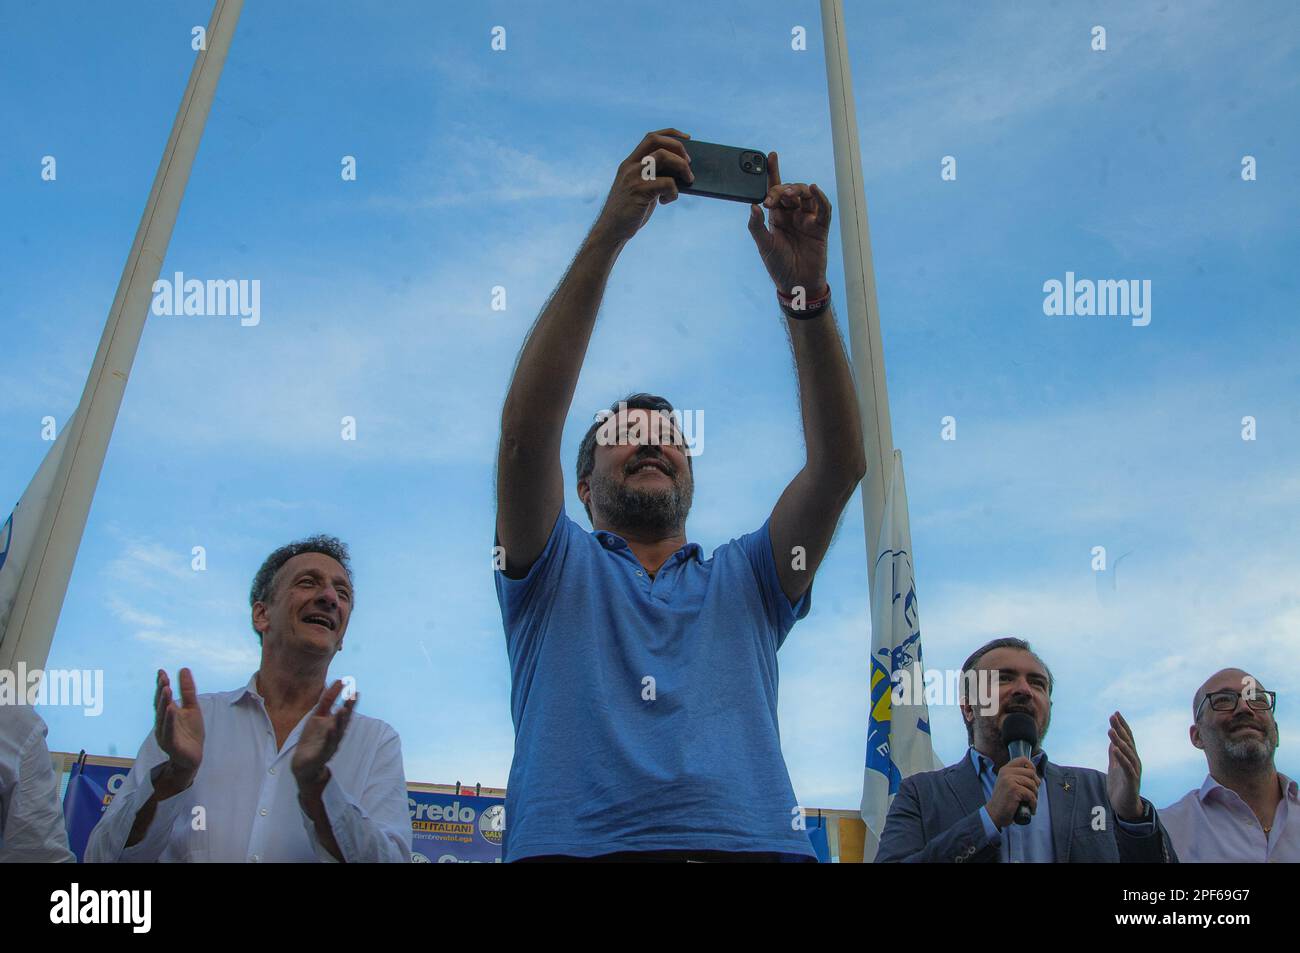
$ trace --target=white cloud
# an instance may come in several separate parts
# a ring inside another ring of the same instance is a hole
[[[424,214],[432,208],[474,207],[476,216],[485,205],[536,200],[577,200],[588,203],[604,198],[613,177],[613,168],[584,156],[575,164],[574,156],[546,156],[500,138],[479,134],[443,134],[433,141],[425,158],[404,173],[404,185],[396,194],[373,196],[368,203],[371,208]]]
[[[246,610],[241,602],[227,602],[214,595],[224,590],[224,574],[214,569],[199,573],[191,570],[189,550],[174,550],[150,538],[133,537],[123,540],[117,553],[103,566],[101,582],[108,610],[120,624],[121,635],[145,646],[151,665],[167,668],[185,666],[222,675],[245,675],[258,667],[260,655],[247,628]],[[121,538],[121,531],[110,526],[110,535]]]
[[[149,629],[155,629],[163,627],[165,623],[161,617],[155,614],[139,610],[128,604],[114,595],[109,601],[110,608],[118,619],[130,626],[136,626]]]
[[[157,588],[171,580],[192,580],[194,576],[190,563],[190,553],[172,549],[156,542],[141,540],[127,540],[108,566],[107,571],[119,581],[146,588]]]
[[[153,646],[159,666],[164,668],[180,666],[197,667],[202,666],[219,673],[246,676],[257,669],[260,663],[260,655],[249,646],[235,643],[231,633],[209,633],[203,636],[190,635],[167,631],[147,630],[133,634],[136,640]]]

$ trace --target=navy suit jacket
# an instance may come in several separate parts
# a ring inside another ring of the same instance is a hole
[[[999,862],[1000,848],[989,843],[979,812],[986,800],[976,769],[967,755],[960,762],[935,771],[919,773],[904,779],[889,811],[875,862]],[[1058,766],[1046,759],[1042,783],[1048,787],[1055,862],[1120,862],[1177,863],[1177,855],[1153,807],[1154,833],[1137,837],[1121,829],[1107,797],[1105,775],[1092,769]],[[1101,830],[1094,829],[1095,805],[1105,808],[1105,823]]]

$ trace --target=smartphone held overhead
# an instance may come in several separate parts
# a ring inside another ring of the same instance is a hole
[[[674,136],[682,141],[690,159],[691,170],[695,177],[692,184],[681,183],[679,192],[753,204],[763,201],[768,189],[768,166],[766,153],[755,149],[722,145]]]

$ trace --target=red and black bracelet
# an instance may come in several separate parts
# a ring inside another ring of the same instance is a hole
[[[783,312],[790,318],[798,320],[807,320],[818,316],[824,311],[831,298],[831,291],[828,284],[825,290],[817,299],[805,300],[803,308],[797,309],[793,308],[794,296],[784,294],[778,287],[776,291]]]

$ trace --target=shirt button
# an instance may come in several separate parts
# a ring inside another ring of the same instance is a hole
[[[260,856],[255,854],[250,857],[250,862],[255,863],[260,863]]]
[[[270,769],[269,767],[269,774],[274,775],[276,774],[276,770],[275,767],[271,767]]]
[[[267,816],[268,812],[266,809],[261,809],[259,813],[263,816]]]
[[[639,570],[635,574],[640,577],[644,575],[643,571]]]

